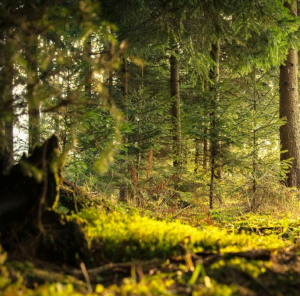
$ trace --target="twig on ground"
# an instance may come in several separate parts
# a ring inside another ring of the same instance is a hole
[[[88,272],[87,271],[85,264],[82,262],[80,262],[80,266],[82,273],[84,276],[85,280],[87,284],[89,294],[90,293],[94,292],[93,291],[91,284],[91,283]]]
[[[139,262],[134,262],[116,263],[109,263],[105,265],[95,268],[87,270],[86,270],[89,275],[93,275],[109,270],[113,268],[120,268],[124,267],[131,268],[134,264],[134,266],[141,265],[146,265],[152,263],[161,263],[161,261],[160,260],[155,258],[151,260],[142,262],[138,261]],[[82,274],[82,270],[74,270],[70,272],[74,275],[78,275]]]

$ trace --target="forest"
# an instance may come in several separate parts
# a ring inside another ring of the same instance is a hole
[[[295,0],[1,0],[0,6],[0,295],[7,296],[79,296],[180,295],[203,296],[295,296],[300,295],[300,138],[298,49],[300,45],[300,4]]]

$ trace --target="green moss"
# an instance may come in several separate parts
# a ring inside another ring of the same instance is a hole
[[[118,262],[123,261],[133,261],[131,272],[116,285],[106,278],[110,272],[98,275],[93,279],[92,292],[88,293],[88,286],[85,282],[70,275],[66,276],[52,273],[42,273],[31,264],[14,262],[5,262],[6,254],[0,251],[0,287],[4,296],[19,295],[21,290],[23,296],[48,296],[61,295],[78,296],[87,295],[91,296],[146,295],[183,295],[188,294],[194,296],[225,296],[246,295],[266,289],[277,289],[274,277],[279,281],[281,287],[288,290],[296,275],[289,273],[285,275],[280,272],[276,273],[278,261],[273,259],[265,261],[234,257],[233,252],[237,252],[262,249],[274,251],[274,257],[280,249],[284,253],[287,246],[293,245],[292,241],[283,239],[278,234],[262,235],[239,233],[234,229],[243,223],[260,223],[264,226],[267,217],[260,215],[248,215],[236,217],[237,222],[233,221],[234,225],[221,228],[209,226],[192,227],[179,221],[168,222],[155,220],[148,217],[142,217],[133,211],[129,214],[115,212],[107,214],[94,209],[90,209],[71,216],[69,220],[76,219],[81,220],[85,226],[85,230],[92,247],[91,252],[96,249],[106,260]],[[179,255],[191,254],[206,251],[213,253],[225,253],[225,257],[217,255],[215,260],[209,264],[194,260],[195,267],[193,271],[193,264],[183,260],[184,256],[179,256],[179,262],[175,263],[170,259],[163,261],[159,260],[151,272],[144,268],[143,259],[151,259],[155,257],[163,258]],[[299,227],[296,221],[283,217],[275,224],[287,229],[291,224],[295,228]],[[27,283],[28,276],[32,279],[43,279],[44,284],[38,285],[34,288]],[[140,265],[145,274],[141,277],[137,270]],[[283,261],[283,268],[290,269]],[[271,218],[268,225],[275,223]]]
[[[215,252],[219,251],[224,252],[230,252],[245,251],[253,249],[264,249],[273,250],[287,246],[288,242],[285,242],[276,235],[265,236],[242,234],[229,233],[224,229],[209,226],[209,227],[198,228],[183,224],[178,221],[173,222],[159,221],[154,220],[147,217],[142,217],[136,214],[128,215],[117,213],[101,214],[96,210],[87,210],[80,213],[79,217],[87,221],[86,225],[86,229],[89,239],[103,243],[105,255],[112,260],[119,260],[120,255],[124,259],[164,257],[171,255],[177,255],[183,252],[186,247],[195,252],[210,251]]]

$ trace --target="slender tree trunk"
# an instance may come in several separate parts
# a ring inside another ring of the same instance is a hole
[[[281,161],[293,158],[290,170],[286,177],[286,184],[288,187],[299,186],[300,178],[300,138],[299,115],[299,106],[298,83],[298,48],[290,48],[284,65],[280,65],[280,118],[286,118],[286,124],[280,127],[280,135],[281,149],[282,151],[287,150],[287,152],[281,153]],[[285,3],[285,6],[290,9],[291,14],[297,16],[297,0],[293,4]]]
[[[220,169],[221,169],[219,160],[218,160],[220,152],[220,143],[218,139],[217,114],[218,97],[217,88],[217,84],[219,81],[219,58],[220,52],[219,47],[219,43],[212,45],[211,55],[213,60],[216,63],[210,73],[210,77],[213,83],[210,88],[211,92],[213,92],[212,105],[212,110],[210,114],[211,122],[210,134],[211,138],[210,144],[211,152],[211,171],[210,192],[209,196],[210,204],[210,208],[213,208],[214,191],[215,179],[221,178],[221,174]]]
[[[141,104],[141,100],[142,99],[138,98],[139,104],[139,112],[137,120],[138,130],[138,134],[137,139],[139,150],[138,148],[137,163],[137,180],[139,183],[139,174],[141,161],[142,157],[140,148],[142,144],[142,138],[141,134],[142,128],[142,114],[140,111],[142,107]],[[142,78],[141,85],[141,96],[143,96],[144,92],[144,67],[142,67],[141,78]]]
[[[169,59],[170,63],[170,71],[171,93],[172,102],[171,107],[172,124],[173,144],[173,167],[178,168],[181,163],[181,128],[180,105],[180,96],[179,73],[179,64],[176,56],[172,54]]]
[[[126,104],[127,106],[128,89],[128,73],[127,62],[126,58],[123,58],[122,68],[121,77],[121,88],[122,94],[126,102],[125,106]],[[126,184],[122,184],[120,188],[120,194],[119,199],[124,202],[128,202],[129,194],[128,185]],[[126,166],[125,169],[125,175],[128,176],[129,172],[128,166],[126,164],[127,160],[124,160]],[[128,142],[128,138],[126,135],[123,139],[125,146]],[[127,122],[129,118],[127,110],[126,111],[125,119]],[[127,157],[125,158],[128,158],[128,154]]]
[[[110,65],[108,73],[108,89],[109,99],[113,99],[113,80],[114,74],[112,66]],[[111,60],[115,50],[115,46],[111,43],[107,46],[107,53],[108,51],[107,60],[110,64],[111,62]]]
[[[108,89],[109,97],[112,98],[113,98],[113,71],[110,70],[108,76],[109,74],[108,81]]]
[[[121,89],[123,97],[127,100],[128,92],[128,72],[127,59],[125,58],[124,57],[122,62],[121,77]],[[127,118],[128,120],[128,116],[126,113]]]
[[[0,103],[2,107],[5,112],[2,113],[0,127],[1,125],[0,131],[1,135],[0,142],[1,150],[6,149],[13,154],[13,122],[14,118],[13,99],[13,66],[10,61],[1,61],[2,66],[2,70],[0,74]]]
[[[198,171],[199,166],[200,164],[201,148],[201,144],[202,144],[200,140],[196,139],[198,140],[195,140],[195,167],[194,172],[197,173]]]
[[[5,95],[5,87],[6,83],[5,74],[5,59],[3,54],[1,55],[0,56],[0,103],[0,110],[6,110],[5,109],[5,101],[4,103]],[[4,150],[5,146],[5,123],[4,112],[2,111],[0,114],[0,152],[1,154]],[[0,31],[0,39],[4,42],[5,42],[4,33]]]
[[[112,58],[115,51],[115,45],[111,42],[107,44],[106,49],[107,54],[106,59],[107,63],[108,71],[107,83],[109,100],[112,102],[113,102],[113,98],[114,80],[114,73],[112,65]]]
[[[40,142],[40,101],[37,95],[37,92],[39,80],[38,76],[37,51],[38,48],[37,43],[38,41],[36,36],[31,42],[33,43],[28,46],[27,52],[28,66],[27,80],[28,78],[27,87],[27,97],[29,120],[29,128],[28,132],[29,136],[29,153],[32,153],[35,145]]]
[[[38,74],[38,62],[37,64],[38,56],[38,39],[36,35],[29,40],[29,42],[27,50],[26,55],[28,61],[27,74],[27,92],[28,114],[28,118],[29,124],[28,128],[29,142],[29,153],[33,153],[33,149],[36,144],[40,143],[40,100],[37,94],[38,90],[39,79]]]
[[[8,76],[6,81],[7,83],[5,86],[5,97],[6,95],[5,101],[7,105],[6,111],[8,115],[6,116],[5,123],[5,136],[7,147],[7,148],[12,155],[14,150],[13,145],[13,123],[14,119],[13,98],[13,92],[12,94],[13,88],[13,69],[12,65],[9,70],[8,68],[7,71]]]
[[[5,127],[4,123],[5,124],[3,120],[2,119],[1,117],[0,119],[0,144],[1,142],[0,147],[0,153],[3,149],[4,151],[5,145],[4,147],[5,139]],[[0,103],[1,105],[1,101]]]
[[[257,94],[256,85],[257,87],[256,76],[256,70],[254,67],[253,76],[254,89],[253,94],[253,109],[254,113],[253,130],[253,141],[252,162],[252,185],[253,195],[252,202],[251,206],[252,210],[256,210],[256,200],[257,180],[257,174],[258,154],[258,148],[259,150],[258,143],[258,136],[256,114],[258,101]]]
[[[139,173],[141,161],[141,153],[140,148],[142,143],[141,142],[141,116],[139,113],[139,116],[137,120],[138,122],[137,121],[138,128],[137,143],[139,148],[137,158],[137,179],[139,182]],[[140,101],[139,102],[140,104]]]
[[[87,65],[85,76],[85,93],[86,99],[92,100],[92,75],[91,62],[92,45],[92,41],[91,36],[89,36],[85,45],[84,46],[84,53],[86,57]]]
[[[0,177],[8,173],[11,167],[14,163],[13,154],[13,122],[14,118],[13,101],[13,64],[9,57],[2,56],[0,59],[1,70],[0,71],[0,110],[2,109],[0,116]]]
[[[210,185],[209,202],[211,210],[213,208],[214,192],[214,188],[216,176],[215,174],[216,168],[216,162],[217,150],[216,143],[213,141],[211,141],[211,172]],[[215,127],[214,121],[211,128],[214,129],[215,129],[216,125]]]
[[[59,136],[60,136],[61,126],[60,128],[61,123],[60,125],[61,118],[60,117],[60,112],[59,110],[55,110],[53,113],[54,123],[54,127],[53,125],[54,131],[54,133]],[[54,75],[53,80],[53,86],[55,89],[56,85],[59,85],[59,75]],[[67,76],[67,81],[68,79],[68,74]]]
[[[205,126],[204,131],[205,137],[203,143],[203,169],[206,169],[207,167],[207,165],[208,161],[207,161],[209,157],[209,143],[207,135],[208,135],[208,128],[206,127]],[[209,114],[208,115],[209,117]]]

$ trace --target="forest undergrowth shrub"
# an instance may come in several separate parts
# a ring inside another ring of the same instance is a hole
[[[231,208],[234,210],[237,206],[241,212],[264,212],[273,211],[288,212],[297,214],[300,209],[300,195],[296,188],[289,189],[279,182],[278,178],[270,176],[260,183],[256,184],[255,191],[253,185],[253,180],[247,175],[233,176],[224,174],[222,179],[216,181],[215,198],[215,203],[217,208],[223,208],[227,209]],[[219,194],[219,200],[217,197]]]
[[[178,176],[174,174],[170,174],[169,176],[164,176],[154,175],[148,179],[141,181],[138,186],[134,186],[134,190],[133,194],[136,195],[130,201],[131,205],[139,207],[144,210],[151,210],[155,211],[159,209],[160,212],[169,212],[170,216],[173,212],[173,214],[190,200],[190,192],[183,192],[176,188]]]
[[[271,177],[258,184],[254,192],[252,181],[247,175],[233,176],[224,173],[222,179],[215,180],[214,197],[213,201],[215,208],[223,208],[227,210],[231,208],[234,213],[238,207],[241,212],[269,211],[273,209],[273,211],[295,211],[295,207],[298,203],[297,199],[293,193],[293,200],[286,197],[286,187],[280,184],[278,179]],[[199,172],[190,171],[186,170],[181,176],[181,180],[176,188],[168,178],[156,177],[152,177],[147,183],[141,183],[139,190],[140,195],[139,198],[144,208],[155,211],[159,210],[161,214],[166,212],[166,216],[172,217],[178,213],[184,207],[191,204],[193,208],[198,208],[200,212],[206,214],[209,210],[209,173],[205,171],[199,170]]]
[[[129,168],[129,172],[126,177],[126,185],[129,191],[128,203],[129,207],[135,207],[143,214],[167,220],[178,219],[194,225],[201,223],[211,224],[215,223],[211,216],[209,207],[210,171],[199,167],[196,172],[194,164],[187,162],[183,167],[179,177],[164,164],[159,168],[153,168],[149,169],[149,165],[144,167],[138,174],[136,168],[132,163]],[[233,215],[249,212],[290,212],[296,215],[300,205],[300,194],[294,190],[289,190],[284,186],[280,184],[278,177],[266,172],[262,179],[257,182],[255,192],[253,189],[253,180],[251,174],[233,172],[224,166],[223,178],[215,180],[214,197],[214,209],[220,209]],[[109,200],[115,207],[126,212],[127,205],[118,202],[119,192],[117,184],[115,179],[118,177],[118,171],[112,168],[104,177],[90,173],[82,178],[84,172],[88,172],[84,166],[74,176],[74,172],[69,176],[81,183],[85,180],[83,185],[87,191],[90,191]],[[69,175],[68,169],[66,175]]]
[[[160,219],[165,219],[169,221],[175,219],[179,219],[183,222],[192,225],[206,224],[211,225],[218,224],[219,219],[223,220],[225,216],[234,217],[239,217],[241,213],[254,212],[287,212],[297,216],[299,209],[299,198],[300,194],[294,190],[289,190],[284,186],[275,180],[271,180],[267,183],[261,184],[254,193],[250,182],[247,183],[247,179],[242,177],[238,180],[224,176],[222,180],[217,180],[214,195],[214,210],[209,210],[209,186],[201,182],[196,174],[189,180],[183,182],[193,184],[189,187],[190,191],[180,191],[174,184],[173,175],[164,178],[154,174],[149,180],[140,182],[135,198],[130,201],[129,207],[135,207],[141,214]],[[216,217],[216,210],[220,213]]]

